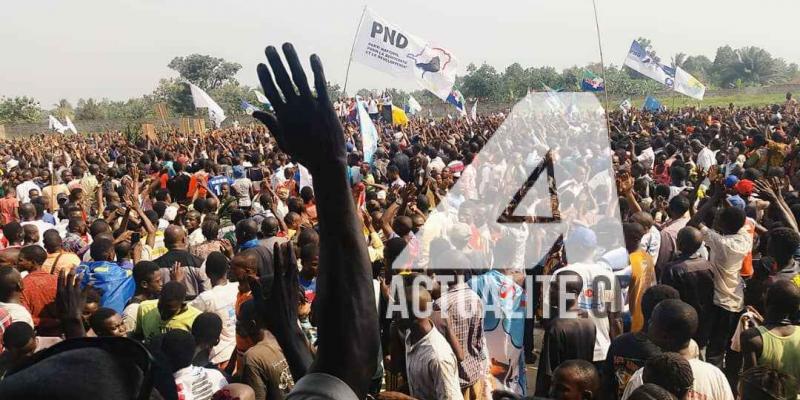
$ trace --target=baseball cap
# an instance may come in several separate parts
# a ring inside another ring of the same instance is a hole
[[[752,194],[755,188],[754,182],[748,179],[743,179],[734,185],[734,189],[741,195],[748,196]]]
[[[739,182],[739,178],[737,176],[733,175],[729,175],[729,176],[725,178],[724,184],[726,188],[732,188]]]
[[[581,226],[579,226],[570,231],[565,241],[565,244],[572,245],[577,245],[583,247],[589,248],[597,246],[597,237],[594,231],[588,228]]]
[[[744,200],[738,195],[731,195],[727,197],[728,202],[734,207],[744,210],[746,206],[746,204]]]

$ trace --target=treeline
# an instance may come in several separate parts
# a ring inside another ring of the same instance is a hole
[[[240,84],[234,77],[241,68],[240,64],[206,55],[193,54],[185,57],[176,57],[167,65],[179,74],[180,78],[161,79],[152,93],[124,101],[81,99],[73,106],[65,98],[50,107],[44,107],[31,97],[0,98],[0,123],[31,122],[43,121],[48,113],[60,118],[68,116],[77,121],[106,119],[135,121],[154,118],[156,104],[165,103],[171,116],[195,115],[195,110],[188,85],[182,82],[189,81],[206,90],[225,111],[228,116],[242,115],[241,99],[259,105],[252,87]],[[675,67],[679,66],[693,75],[709,88],[735,88],[786,83],[798,78],[798,65],[773,56],[766,50],[752,46],[735,49],[727,45],[718,48],[713,60],[704,55],[690,55],[679,53],[664,59],[654,51],[651,41],[645,38],[637,39],[656,61]],[[524,67],[518,63],[511,64],[501,71],[486,63],[481,65],[469,64],[466,69],[466,75],[457,77],[456,86],[466,98],[497,102],[511,102],[523,96],[530,90],[542,90],[546,87],[568,91],[578,91],[585,70],[600,75],[602,66],[598,63],[567,68],[560,71],[550,66]],[[605,69],[606,89],[610,95],[620,97],[647,95],[665,89],[661,84],[621,66],[609,65]],[[399,89],[361,90],[356,93],[363,96],[389,91],[395,104],[404,104],[410,94]],[[442,101],[422,90],[410,92],[420,103],[429,104]],[[342,96],[339,84],[328,85],[331,98]]]

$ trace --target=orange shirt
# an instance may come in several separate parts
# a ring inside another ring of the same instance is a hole
[[[753,267],[753,263],[752,250],[748,252],[743,260],[741,269],[740,274],[743,278],[748,278],[752,276],[754,272]],[[752,238],[755,239],[755,230],[756,224],[753,219],[748,217],[745,222],[745,228]]]

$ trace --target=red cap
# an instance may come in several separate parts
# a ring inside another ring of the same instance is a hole
[[[753,181],[746,179],[742,179],[733,187],[740,195],[749,196],[754,192],[755,186]]]

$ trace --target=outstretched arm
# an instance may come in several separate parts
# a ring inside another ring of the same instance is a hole
[[[343,131],[328,96],[322,64],[316,55],[311,56],[310,62],[315,80],[316,97],[312,93],[293,46],[287,43],[282,48],[292,75],[291,79],[275,47],[267,46],[266,55],[272,71],[264,64],[258,64],[257,72],[262,86],[276,113],[256,112],[254,116],[266,125],[282,150],[307,167],[314,177],[314,190],[316,194],[320,233],[319,275],[317,279],[317,318],[319,337],[317,357],[310,371],[326,373],[337,377],[349,385],[360,399],[366,395],[371,377],[375,372],[379,340],[377,311],[375,305],[370,262],[346,176],[346,155]]]

